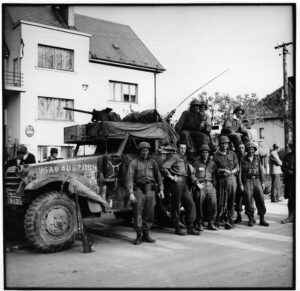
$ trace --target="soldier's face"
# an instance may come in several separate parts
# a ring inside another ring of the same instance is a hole
[[[220,143],[220,147],[222,151],[224,151],[228,149],[228,143],[224,142],[225,143]]]
[[[245,149],[244,145],[240,145],[239,147],[238,145],[238,150],[240,154],[244,154],[245,153]]]
[[[204,112],[206,110],[206,106],[201,106],[200,108],[200,112]]]
[[[252,147],[248,149],[248,154],[252,156],[253,154],[254,156],[255,151],[256,150]]]
[[[200,152],[202,153],[200,154],[203,161],[207,161],[209,157],[209,152],[205,150]]]
[[[188,147],[184,144],[180,144],[178,150],[180,155],[184,155],[186,151],[186,147]]]
[[[242,115],[243,111],[241,110],[237,110],[235,113],[238,118]]]
[[[199,112],[200,108],[199,106],[192,106],[191,109],[192,112]]]
[[[147,159],[149,155],[149,149],[147,148],[142,148],[140,152],[140,155],[142,159]]]

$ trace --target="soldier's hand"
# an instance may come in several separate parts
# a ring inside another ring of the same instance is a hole
[[[164,199],[165,196],[163,191],[161,190],[158,195],[160,195],[158,196],[162,199]]]
[[[197,187],[201,190],[204,189],[204,185],[200,183],[197,183]]]
[[[130,202],[132,203],[136,203],[137,201],[135,196],[134,193],[130,193]]]
[[[244,192],[244,187],[241,183],[240,187],[240,191]]]
[[[175,175],[174,177],[174,181],[177,182],[181,182],[182,180],[182,178]]]
[[[265,184],[263,182],[262,184],[262,188],[264,191],[265,187]]]

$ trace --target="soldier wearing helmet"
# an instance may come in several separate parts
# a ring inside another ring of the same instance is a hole
[[[191,173],[192,171],[191,179],[194,186],[193,191],[193,197],[196,207],[196,219],[194,224],[195,230],[201,231],[203,230],[202,223],[204,219],[204,212],[207,213],[208,226],[207,227],[208,230],[217,230],[214,224],[215,222],[217,210],[217,201],[215,185],[216,185],[215,175],[216,169],[215,162],[210,159],[210,149],[209,145],[205,144],[200,146],[199,150],[200,155],[196,156],[191,165]],[[204,211],[204,204],[208,208]]]
[[[191,175],[190,168],[185,154],[187,145],[182,139],[177,142],[177,153],[174,155],[163,164],[163,173],[167,176],[166,182],[169,186],[169,189],[171,193],[171,209],[172,218],[174,222],[175,226],[175,234],[180,235],[198,235],[201,233],[193,228],[193,224],[195,220],[196,213],[195,206],[192,196],[187,184],[187,180]],[[185,214],[187,226],[187,232],[185,231],[180,222],[180,211],[181,203],[185,210]]]
[[[209,144],[210,142],[211,120],[209,116],[205,113],[208,107],[206,102],[195,99],[190,104],[190,109],[183,112],[179,120],[175,126],[176,131],[187,144],[188,151],[192,151],[197,148],[203,144]]]
[[[218,184],[218,196],[217,225],[220,221],[224,221],[225,225],[224,224],[225,229],[230,229],[234,227],[232,219],[234,212],[234,204],[236,191],[237,187],[236,174],[239,170],[239,166],[238,161],[236,154],[232,151],[228,149],[229,144],[230,140],[227,136],[221,136],[219,140],[219,144],[220,148],[214,155],[214,160],[216,164],[218,176],[219,183]]]
[[[244,110],[241,106],[238,106],[234,108],[233,115],[226,118],[223,124],[223,126],[221,134],[224,135],[228,136],[230,140],[233,144],[235,148],[236,151],[238,147],[238,146],[241,142],[245,143],[249,141],[248,131],[244,128],[240,120],[241,116],[244,115],[245,111]]]
[[[127,186],[134,213],[135,227],[137,236],[133,244],[139,245],[144,241],[150,243],[155,243],[155,241],[149,234],[150,229],[154,219],[154,207],[156,203],[155,190],[157,185],[159,189],[159,195],[163,200],[164,196],[162,178],[157,164],[154,159],[149,158],[149,151],[151,147],[148,142],[140,142],[138,145],[138,157],[131,161],[128,168],[127,179]]]
[[[263,169],[258,156],[254,154],[257,149],[256,143],[252,142],[248,142],[246,145],[246,149],[247,155],[241,158],[241,165],[240,176],[241,190],[245,192],[244,198],[245,208],[245,212],[249,219],[248,226],[252,227],[254,224],[254,219],[253,198],[260,217],[260,225],[265,226],[269,226],[269,225],[264,218],[266,211],[263,192],[264,184],[264,178]]]

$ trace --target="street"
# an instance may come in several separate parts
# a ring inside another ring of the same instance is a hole
[[[87,254],[82,253],[82,241],[76,240],[73,248],[62,252],[50,254],[42,254],[28,247],[5,253],[6,269],[6,287],[11,288],[179,288],[289,288],[293,287],[293,224],[280,224],[281,220],[287,217],[287,201],[272,204],[266,197],[267,214],[266,219],[270,224],[269,228],[257,225],[251,228],[247,226],[247,219],[243,214],[243,222],[230,231],[221,228],[217,231],[209,231],[205,229],[200,236],[176,236],[172,228],[160,228],[155,226],[150,234],[158,241],[154,244],[144,243],[138,246],[132,244],[135,237],[135,232],[121,221],[116,219],[110,214],[100,219],[87,220],[87,225],[94,239],[95,252]],[[260,217],[255,216],[257,223]]]

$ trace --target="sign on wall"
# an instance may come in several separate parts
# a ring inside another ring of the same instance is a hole
[[[25,129],[25,133],[28,137],[32,137],[34,134],[34,127],[31,125],[27,125]]]

